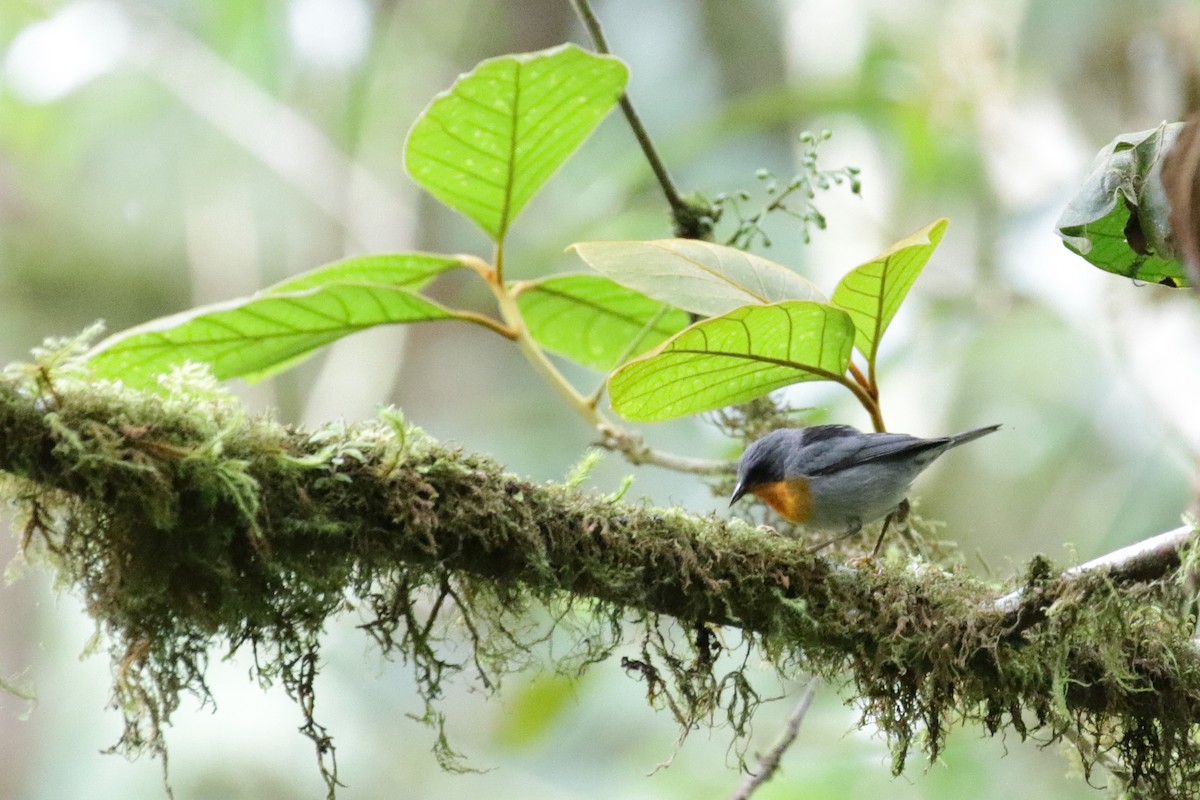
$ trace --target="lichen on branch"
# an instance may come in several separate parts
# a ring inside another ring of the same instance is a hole
[[[1138,790],[1162,797],[1189,797],[1200,777],[1200,658],[1189,640],[1195,624],[1182,582],[1166,579],[1120,584],[1096,573],[1065,578],[1041,559],[1020,580],[1030,596],[1055,598],[1035,624],[1018,625],[994,604],[1000,590],[963,572],[913,560],[836,562],[789,538],[737,521],[630,503],[513,476],[489,458],[438,444],[386,410],[373,422],[302,430],[246,413],[237,401],[195,371],[178,372],[157,394],[92,380],[67,348],[42,354],[39,364],[10,366],[0,378],[0,469],[12,476],[3,489],[22,513],[25,553],[48,560],[64,584],[81,595],[106,636],[114,668],[114,698],[127,722],[121,748],[163,750],[163,730],[186,690],[206,695],[206,661],[242,647],[253,650],[258,678],[278,682],[297,700],[332,794],[337,778],[330,736],[316,720],[313,685],[323,627],[352,606],[383,651],[412,665],[430,723],[441,720],[437,702],[450,676],[463,672],[493,691],[505,673],[548,658],[543,643],[557,627],[580,644],[555,665],[573,671],[608,657],[622,642],[642,648],[624,667],[646,683],[648,697],[688,727],[724,721],[743,732],[759,698],[743,670],[752,653],[788,677],[805,672],[844,681],[866,717],[889,734],[897,772],[915,741],[935,757],[950,726],[965,722],[1053,738],[1078,729],[1093,739],[1084,763],[1115,754]],[[741,653],[721,651],[720,625],[741,630]],[[442,644],[455,636],[471,644],[465,661]],[[438,728],[439,754],[451,765],[455,756]]]

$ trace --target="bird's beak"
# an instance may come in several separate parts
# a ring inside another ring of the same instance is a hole
[[[738,501],[745,493],[746,489],[743,483],[739,481],[733,491],[729,504],[730,507]]]

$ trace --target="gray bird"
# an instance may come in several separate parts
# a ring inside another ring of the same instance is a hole
[[[863,525],[891,513],[901,505],[914,479],[945,451],[998,430],[1000,425],[985,426],[953,436],[925,439],[899,433],[864,433],[845,425],[819,425],[803,428],[774,430],[753,442],[744,452],[738,464],[737,482],[730,501],[731,506],[747,493],[755,494],[788,521],[819,529],[839,529],[848,534],[858,531]]]

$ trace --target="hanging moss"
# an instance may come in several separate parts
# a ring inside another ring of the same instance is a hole
[[[47,560],[100,624],[113,659],[115,700],[127,722],[119,749],[163,751],[163,730],[186,690],[206,697],[205,668],[213,651],[250,648],[260,680],[280,682],[298,703],[332,795],[337,780],[332,742],[316,718],[313,686],[324,624],[352,604],[382,651],[411,665],[446,766],[458,764],[440,729],[439,699],[451,677],[462,672],[490,690],[509,672],[545,660],[552,630],[565,628],[579,644],[557,664],[572,671],[608,657],[623,640],[641,642],[640,656],[622,662],[645,685],[650,703],[668,709],[685,728],[725,721],[743,735],[760,698],[746,676],[745,664],[765,658],[787,677],[806,672],[847,683],[867,719],[888,732],[898,773],[916,743],[935,758],[951,726],[968,723],[1053,737],[1082,731],[1096,746],[1081,749],[1087,767],[1115,756],[1131,788],[1149,797],[1192,797],[1199,777],[1200,659],[1190,638],[1195,626],[1183,584],[1165,580],[1118,586],[1095,574],[1065,581],[1047,561],[1035,560],[1024,580],[1028,598],[1054,598],[1023,617],[995,609],[996,588],[960,571],[909,559],[842,564],[808,551],[802,543],[733,521],[629,504],[513,476],[489,459],[437,444],[387,410],[375,422],[300,430],[246,414],[238,403],[202,376],[182,372],[164,394],[146,394],[90,380],[78,361],[58,353],[33,366],[11,367],[0,381],[0,468],[12,475],[5,490],[24,518],[24,551]],[[471,646],[465,660],[445,644],[465,637]],[[720,627],[741,630],[741,648],[725,653],[720,643],[739,639]]]

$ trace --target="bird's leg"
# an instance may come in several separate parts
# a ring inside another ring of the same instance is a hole
[[[915,535],[908,521],[909,514],[911,507],[907,498],[897,508],[896,513],[897,515],[896,522],[904,525],[899,531],[908,544],[916,550],[918,554],[922,554],[922,547],[921,543]]]
[[[897,517],[897,510],[892,510],[885,518],[878,538],[870,554],[870,558],[875,558],[879,551],[887,531],[894,517]]]
[[[862,526],[861,522],[857,521],[853,522],[848,530],[840,535],[812,547],[807,551],[810,553],[816,553],[825,548],[831,545],[844,540],[854,535],[860,531]]]
[[[882,543],[891,523],[895,521],[898,525],[904,523],[907,519],[911,507],[907,498],[904,498],[898,506],[889,513],[885,519],[878,538],[872,551],[870,557],[875,558],[880,550]]]

